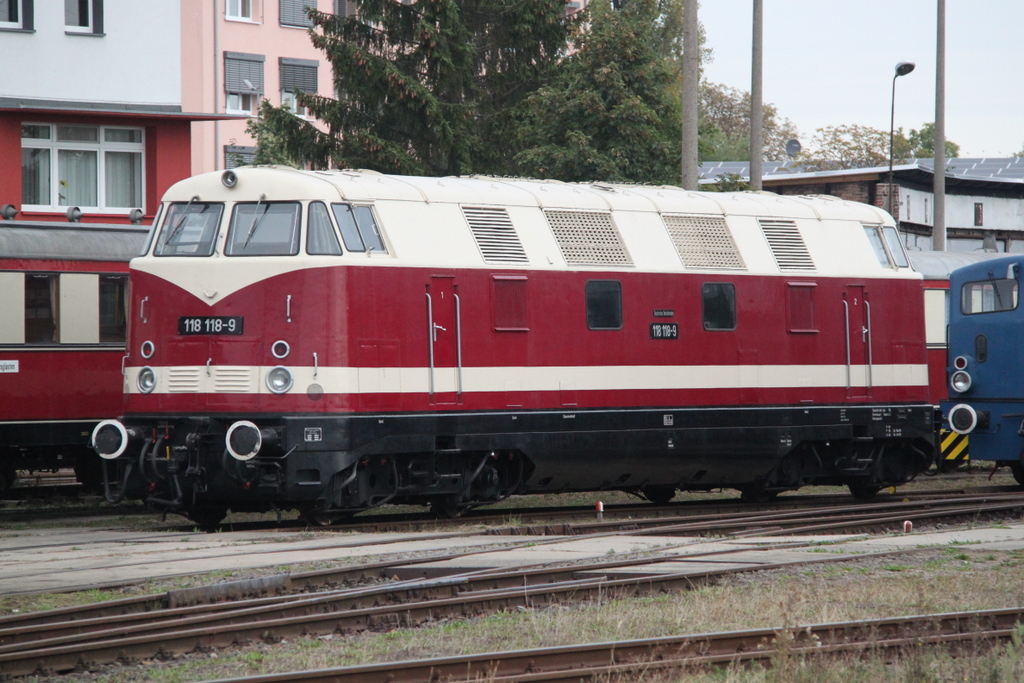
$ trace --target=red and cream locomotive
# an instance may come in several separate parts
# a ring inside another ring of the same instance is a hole
[[[679,188],[550,182],[486,177],[397,177],[366,171],[311,172],[277,167],[250,167],[184,179],[168,191],[149,251],[131,262],[132,292],[124,417],[98,424],[91,441],[105,463],[109,495],[143,499],[156,510],[182,513],[202,524],[217,523],[228,510],[296,509],[318,523],[389,502],[427,504],[444,514],[521,493],[623,489],[665,502],[677,491],[732,487],[757,500],[811,483],[848,485],[860,497],[908,480],[931,464],[935,416],[928,394],[922,278],[911,268],[890,217],[874,207],[835,199],[689,192]]]

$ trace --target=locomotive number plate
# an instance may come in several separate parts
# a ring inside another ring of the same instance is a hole
[[[650,339],[666,340],[679,339],[678,327],[678,323],[650,323]]]
[[[244,317],[240,316],[179,316],[178,335],[201,335],[212,334],[239,335],[243,334]]]

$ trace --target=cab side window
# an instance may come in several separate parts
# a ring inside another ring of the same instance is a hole
[[[726,331],[736,329],[737,323],[736,319],[735,288],[732,283],[704,283],[702,287],[702,305],[704,330]]]
[[[342,249],[325,203],[319,202],[310,202],[308,210],[306,252],[311,255],[342,255]]]
[[[371,207],[367,206],[354,206],[349,204],[335,203],[331,207],[338,222],[346,249],[351,252],[371,252],[388,253]]]
[[[621,282],[614,280],[591,280],[586,283],[586,303],[588,328],[592,330],[617,330],[622,328],[622,301]]]

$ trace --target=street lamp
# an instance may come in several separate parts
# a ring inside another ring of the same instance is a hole
[[[892,215],[893,207],[893,159],[894,137],[895,90],[895,84],[898,77],[906,75],[912,72],[915,68],[915,63],[911,62],[899,62],[895,68],[892,84],[891,111],[890,134],[889,159],[888,182],[888,212]],[[897,219],[897,228],[899,222]]]

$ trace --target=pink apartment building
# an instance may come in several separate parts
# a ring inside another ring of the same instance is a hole
[[[344,0],[181,0],[182,105],[186,110],[236,114],[239,119],[196,123],[192,125],[191,156],[193,173],[229,168],[249,162],[255,151],[255,142],[246,132],[246,115],[257,113],[259,103],[263,97],[276,106],[286,102],[295,107],[294,90],[333,95],[332,71],[323,54],[312,46],[308,32],[311,25],[304,9],[309,6],[329,13],[346,13],[353,8]]]

